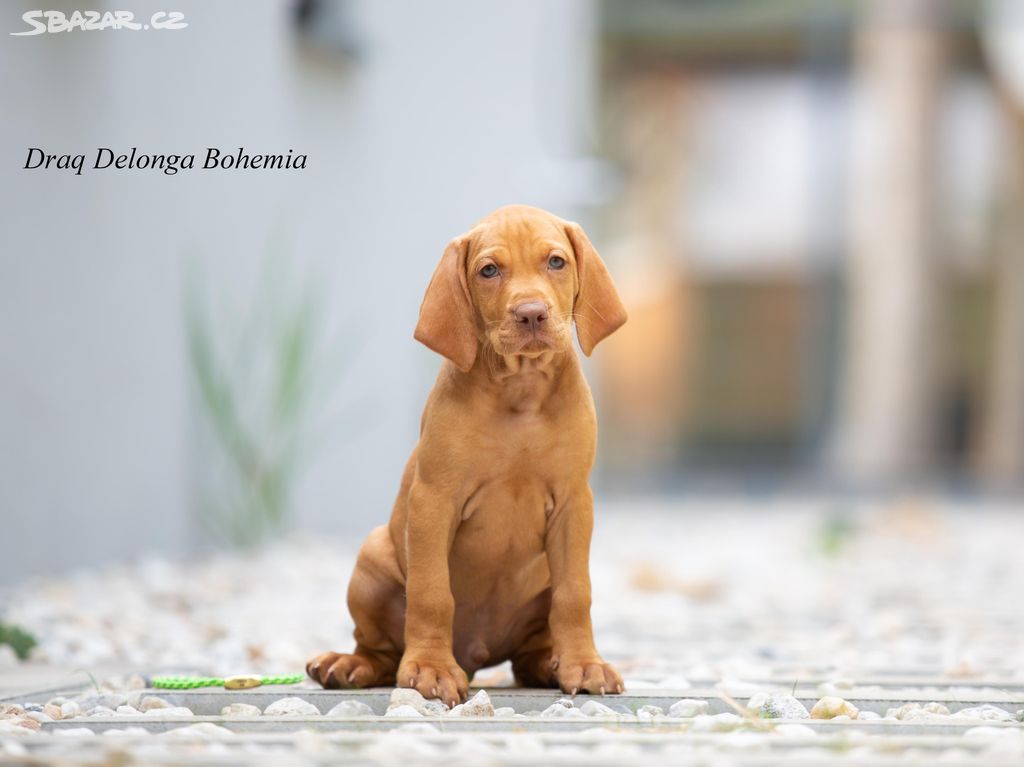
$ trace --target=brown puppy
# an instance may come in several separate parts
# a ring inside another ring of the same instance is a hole
[[[511,659],[517,682],[530,686],[558,686],[566,692],[622,692],[622,678],[596,652],[590,617],[591,593],[588,564],[593,515],[589,476],[595,456],[596,420],[592,396],[571,343],[573,321],[584,354],[626,321],[625,312],[603,262],[580,227],[534,207],[509,206],[494,212],[448,245],[426,292],[414,337],[447,358],[423,412],[420,439],[407,464],[388,527],[375,528],[361,548],[348,591],[348,605],[356,624],[354,654],[323,653],[309,661],[306,672],[326,688],[400,684],[452,704],[467,696],[468,680],[478,668]]]

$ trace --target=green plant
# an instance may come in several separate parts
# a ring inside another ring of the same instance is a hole
[[[14,625],[0,622],[0,645],[6,644],[12,648],[19,659],[23,660],[27,659],[31,651],[38,643],[37,639],[33,635]]]
[[[212,436],[208,483],[203,492],[203,523],[219,538],[234,545],[253,546],[282,531],[287,525],[296,478],[312,454],[311,416],[331,385],[322,356],[323,315],[311,282],[296,286],[281,273],[279,263],[268,258],[248,307],[242,313],[242,319],[217,317],[210,303],[225,311],[225,301],[209,302],[194,269],[186,285],[186,317],[189,355],[206,434]]]

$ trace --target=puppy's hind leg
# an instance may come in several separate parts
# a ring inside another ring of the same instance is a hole
[[[348,606],[355,623],[356,649],[350,654],[327,652],[316,656],[307,663],[306,670],[310,677],[327,689],[394,685],[398,666],[404,649],[404,630],[405,598],[393,546],[386,526],[374,530],[361,547],[348,591]]]

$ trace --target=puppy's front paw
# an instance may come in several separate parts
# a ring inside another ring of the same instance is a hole
[[[554,657],[552,663],[557,681],[562,691],[574,695],[581,691],[594,694],[621,693],[625,688],[622,678],[614,668],[598,657],[580,658],[567,655]]]
[[[314,657],[306,665],[307,675],[327,689],[349,688],[353,687],[362,688],[388,683],[387,679],[372,658],[359,654],[343,654],[328,652]]]
[[[465,700],[468,694],[468,677],[457,663],[452,655],[444,656],[423,655],[407,652],[399,666],[397,682],[399,686],[413,688],[426,698],[438,698],[451,707]]]

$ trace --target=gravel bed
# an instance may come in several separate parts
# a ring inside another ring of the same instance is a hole
[[[54,668],[90,669],[113,665],[139,672],[98,679],[98,689],[69,674],[68,692],[0,703],[0,761],[26,756],[86,764],[118,752],[147,763],[227,763],[243,754],[248,763],[312,762],[526,764],[620,764],[633,757],[664,764],[764,763],[784,752],[792,763],[919,764],[924,751],[945,764],[999,764],[1024,759],[1024,612],[1018,607],[1024,591],[1024,517],[1013,509],[911,500],[884,505],[789,501],[774,503],[695,502],[673,509],[641,504],[600,509],[592,553],[593,614],[598,647],[624,673],[626,696],[564,698],[556,691],[514,691],[508,664],[480,672],[473,684],[486,688],[452,711],[409,690],[325,692],[311,684],[233,692],[147,690],[147,675],[178,673],[209,675],[295,673],[314,652],[349,646],[352,627],[343,605],[357,542],[295,537],[254,553],[220,553],[186,561],[149,558],[21,584],[6,595],[4,616],[40,637],[31,662]],[[18,661],[0,652],[0,677]]]

